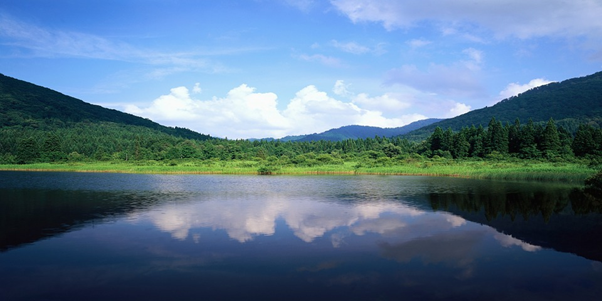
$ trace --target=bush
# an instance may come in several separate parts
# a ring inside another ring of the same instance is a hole
[[[258,174],[261,175],[271,175],[273,172],[272,168],[267,166],[261,166],[257,171]]]

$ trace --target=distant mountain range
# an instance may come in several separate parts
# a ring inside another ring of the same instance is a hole
[[[332,141],[340,141],[350,139],[357,139],[374,138],[375,136],[390,137],[399,136],[420,128],[442,120],[444,120],[432,118],[414,122],[402,127],[390,128],[384,128],[368,126],[352,125],[329,130],[324,132],[305,135],[292,136],[288,136],[278,139],[282,141],[293,141],[297,142],[325,140]]]
[[[432,133],[437,126],[443,129],[451,128],[456,131],[473,125],[486,127],[493,116],[503,123],[514,123],[517,118],[524,124],[531,120],[536,123],[541,122],[547,122],[550,118],[554,119],[557,125],[565,127],[568,131],[575,131],[579,124],[586,123],[602,125],[602,71],[588,76],[570,79],[560,82],[553,83],[535,88],[513,97],[508,98],[490,107],[474,110],[454,118],[444,120],[428,125],[404,135],[411,140],[422,140]]]

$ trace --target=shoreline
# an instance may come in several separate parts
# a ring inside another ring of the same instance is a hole
[[[242,175],[328,175],[423,176],[505,180],[516,180],[583,183],[586,178],[596,173],[596,169],[576,163],[524,162],[498,162],[476,161],[442,162],[417,162],[385,166],[357,167],[357,162],[347,162],[342,165],[325,165],[309,167],[305,166],[264,166],[259,163],[237,162],[231,161],[218,164],[202,162],[183,162],[179,165],[173,166],[160,165],[155,162],[148,164],[141,162],[89,162],[67,163],[42,163],[18,165],[0,165],[0,171],[45,172],[72,172],[105,173],[156,174]]]

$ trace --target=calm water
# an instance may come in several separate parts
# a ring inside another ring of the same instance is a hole
[[[228,176],[0,172],[0,300],[391,300],[598,300],[602,294],[602,217],[598,205],[576,198],[570,187],[546,184],[498,182],[449,178],[353,176]]]

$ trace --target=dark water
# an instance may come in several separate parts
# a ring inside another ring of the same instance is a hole
[[[602,295],[602,218],[599,204],[589,202],[564,185],[498,182],[449,178],[352,176],[226,176],[0,172],[0,300],[411,300],[599,300]]]

